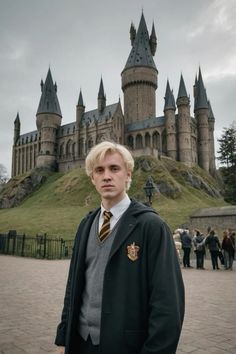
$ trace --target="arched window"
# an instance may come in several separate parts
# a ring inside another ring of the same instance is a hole
[[[127,138],[127,144],[132,150],[134,147],[134,140],[132,135],[129,135]]]
[[[150,147],[151,145],[151,138],[149,133],[147,132],[145,135],[145,147]]]
[[[63,157],[64,153],[64,142],[60,145],[59,152],[59,157]]]
[[[136,139],[136,148],[138,149],[142,149],[143,147],[143,139],[141,134],[137,134]]]
[[[68,156],[72,154],[72,141],[73,140],[69,139],[66,145],[66,156]]]

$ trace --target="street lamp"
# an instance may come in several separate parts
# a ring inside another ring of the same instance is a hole
[[[151,177],[149,176],[144,187],[145,194],[147,198],[148,201],[148,205],[151,206],[152,204],[152,198],[154,190],[155,189],[153,181]]]

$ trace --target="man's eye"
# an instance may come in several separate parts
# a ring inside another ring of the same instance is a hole
[[[117,166],[112,166],[111,169],[114,173],[115,172],[119,171],[119,167]]]
[[[96,168],[95,171],[97,173],[102,173],[103,171],[103,169],[101,168]]]

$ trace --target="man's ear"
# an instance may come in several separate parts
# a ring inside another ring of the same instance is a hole
[[[95,185],[94,178],[93,179],[93,174],[91,174],[90,178],[93,185]]]

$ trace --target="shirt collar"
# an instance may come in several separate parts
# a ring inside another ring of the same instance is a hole
[[[131,201],[127,194],[125,194],[125,197],[118,203],[111,208],[110,211],[115,219],[119,219],[121,216],[128,208],[131,202]],[[104,210],[106,210],[101,204],[101,215],[103,214]]]

